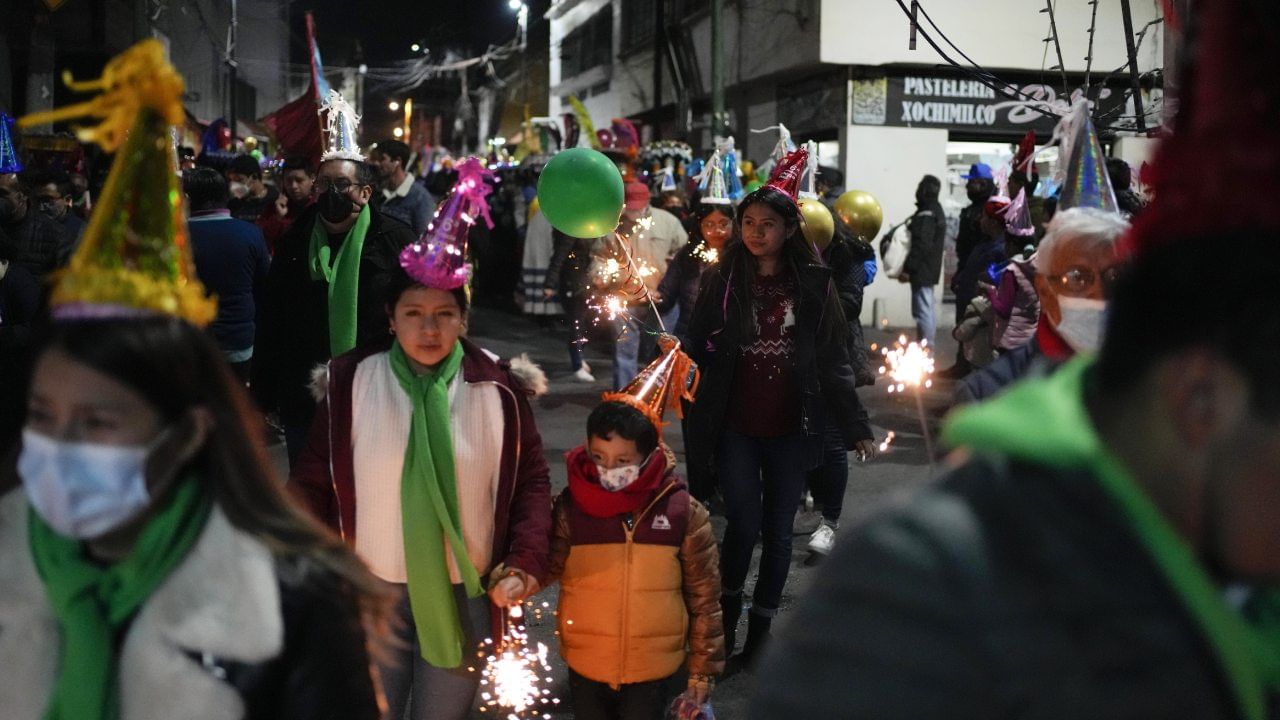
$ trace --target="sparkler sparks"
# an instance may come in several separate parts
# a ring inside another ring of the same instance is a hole
[[[925,413],[922,395],[923,390],[932,387],[932,375],[934,371],[934,361],[927,342],[907,342],[906,336],[900,336],[892,349],[885,347],[880,350],[885,362],[879,371],[881,375],[887,375],[889,382],[888,392],[902,394],[908,388],[912,388],[927,455],[931,469],[933,464],[933,451],[932,440],[927,417]],[[883,449],[887,449],[887,442],[892,438],[887,438]]]
[[[718,262],[719,256],[718,250],[709,246],[704,243],[700,243],[691,253],[702,262],[708,264],[713,264]]]
[[[934,360],[928,350],[927,343],[907,342],[906,336],[900,336],[893,349],[882,348],[881,353],[885,360],[885,364],[878,372],[889,377],[888,391],[901,393],[908,387],[917,388],[931,388],[932,384],[931,376],[935,369]]]
[[[895,431],[889,431],[884,439],[879,446],[879,451],[882,453],[886,452],[889,448],[896,436]]]
[[[551,697],[551,691],[541,686],[551,681],[547,646],[540,642],[533,648],[529,647],[528,634],[513,622],[504,623],[504,635],[487,657],[487,663],[482,676],[480,697],[483,702],[482,712],[492,708],[505,715],[506,720],[517,720],[521,718],[539,716],[545,720],[551,717],[545,710],[550,706],[559,704],[559,699]],[[511,622],[523,618],[523,609],[518,605],[510,608],[508,617]]]

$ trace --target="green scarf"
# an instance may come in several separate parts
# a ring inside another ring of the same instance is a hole
[[[1199,561],[1193,548],[1175,531],[1152,500],[1097,436],[1084,403],[1086,379],[1093,360],[1077,357],[1047,379],[1023,382],[991,401],[957,413],[944,432],[944,440],[950,444],[1000,452],[1022,460],[1089,471],[1127,519],[1128,523],[1213,648],[1245,719],[1260,720],[1266,716],[1267,695],[1280,692],[1280,591],[1274,588],[1260,588],[1241,613],[1227,603],[1220,588]],[[1028,427],[1052,428],[1051,433],[1026,433]]]
[[[390,352],[390,366],[400,385],[411,398],[413,411],[401,482],[401,500],[409,599],[423,658],[435,667],[452,668],[461,664],[464,639],[445,554],[451,551],[469,597],[478,597],[483,593],[478,574],[467,553],[461,530],[450,419],[448,386],[459,371],[463,354],[461,343],[457,341],[450,354],[437,368],[422,375],[415,374],[399,343],[394,343]]]
[[[338,356],[354,348],[357,337],[357,305],[359,286],[359,274],[362,251],[371,216],[369,207],[367,204],[361,211],[346,236],[337,254],[336,260],[332,261],[328,233],[321,219],[317,217],[313,226],[310,242],[308,264],[311,278],[314,282],[324,280],[328,285],[328,319],[331,356]]]
[[[46,720],[109,720],[119,716],[117,667],[120,633],[142,604],[186,556],[204,528],[213,503],[196,478],[187,478],[179,483],[162,509],[146,522],[129,556],[111,566],[102,566],[87,558],[82,542],[57,534],[33,511],[29,512],[29,541],[33,557],[61,631],[59,662],[52,697],[44,716]]]

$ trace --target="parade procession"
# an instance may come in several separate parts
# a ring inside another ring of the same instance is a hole
[[[383,0],[8,0],[0,4],[0,720],[687,720],[1101,718],[1280,720],[1280,78],[1280,6],[1268,0],[619,0]]]

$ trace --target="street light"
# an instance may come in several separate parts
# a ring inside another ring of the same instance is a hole
[[[414,52],[419,52],[421,49],[421,45],[417,43],[415,43],[411,45],[411,51]]]
[[[509,8],[513,11],[517,11],[521,9],[526,4],[521,0],[509,0],[508,4]]]
[[[393,129],[392,133],[395,138],[400,138],[404,135],[404,131],[402,127],[397,126]]]
[[[388,103],[388,109],[394,112],[400,110],[400,104],[396,101],[393,100]]]

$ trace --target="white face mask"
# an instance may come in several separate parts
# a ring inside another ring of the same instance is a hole
[[[122,525],[143,511],[151,503],[145,480],[145,467],[148,456],[164,437],[164,433],[147,446],[120,446],[60,441],[28,429],[23,432],[23,443],[18,462],[18,471],[32,507],[49,526],[61,535],[78,539],[97,538]]]
[[[233,198],[242,199],[249,193],[249,187],[247,184],[239,182],[231,182],[228,187],[229,193]]]
[[[624,489],[635,482],[638,478],[640,473],[640,465],[625,465],[609,469],[597,464],[597,469],[601,485],[610,492],[617,492]]]
[[[1106,301],[1093,299],[1064,296],[1059,296],[1058,300],[1061,314],[1061,318],[1055,329],[1071,348],[1078,353],[1095,353],[1101,345],[1104,329],[1105,312],[1107,307]]]

